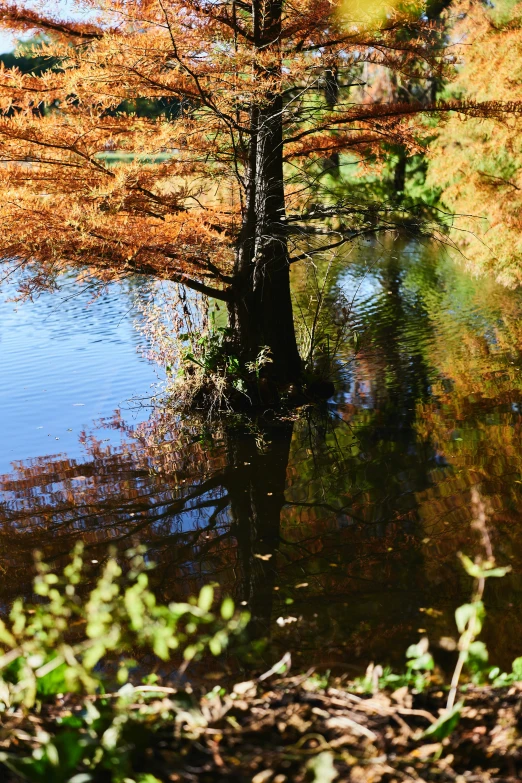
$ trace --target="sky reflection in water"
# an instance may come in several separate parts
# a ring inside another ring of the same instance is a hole
[[[0,413],[2,428],[2,443],[0,447],[0,473],[8,472],[12,462],[47,455],[63,453],[70,457],[80,456],[82,450],[77,436],[83,428],[91,428],[95,419],[112,416],[115,409],[133,397],[150,396],[150,385],[157,380],[156,368],[150,365],[137,350],[142,342],[139,332],[133,327],[133,290],[127,286],[111,286],[106,293],[93,301],[92,292],[83,290],[71,276],[58,293],[41,295],[35,302],[4,301],[16,295],[15,287],[4,288],[0,297]]]

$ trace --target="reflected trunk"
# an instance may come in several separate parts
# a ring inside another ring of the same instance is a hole
[[[271,627],[273,596],[276,579],[275,561],[280,539],[280,526],[281,512],[285,502],[286,479],[293,428],[293,423],[268,428],[262,435],[270,443],[260,451],[253,435],[248,435],[231,442],[230,452],[231,480],[227,486],[230,498],[231,532],[238,542],[238,564],[241,572],[237,595],[240,600],[247,602],[252,615],[252,621],[249,631],[254,638],[269,636]]]

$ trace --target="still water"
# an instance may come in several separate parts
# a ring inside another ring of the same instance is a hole
[[[143,405],[158,375],[139,350],[142,339],[133,326],[133,305],[143,283],[112,289],[94,303],[70,285],[33,303],[1,304],[0,337],[0,530],[3,603],[30,591],[31,552],[40,548],[49,558],[65,556],[79,537],[85,542],[92,560],[102,560],[108,542],[123,550],[136,541],[146,544],[156,564],[156,590],[166,599],[183,596],[211,580],[252,610],[254,632],[270,638],[273,652],[291,649],[299,667],[316,663],[334,670],[358,670],[372,660],[400,665],[407,645],[427,633],[433,642],[455,634],[453,609],[469,598],[471,586],[457,559],[459,550],[473,557],[481,546],[473,521],[471,490],[476,487],[484,504],[497,561],[514,569],[507,578],[489,580],[485,597],[489,616],[483,634],[494,662],[506,666],[521,652],[522,626],[522,293],[469,277],[440,247],[391,239],[359,246],[344,262],[333,265],[326,289],[333,310],[341,295],[359,341],[355,358],[351,342],[341,347],[338,358],[338,393],[322,410],[309,410],[296,420],[241,428],[218,423],[162,421]],[[297,273],[296,290],[304,289]]]
[[[150,395],[150,385],[158,380],[155,368],[145,360],[141,334],[132,326],[137,314],[134,308],[136,293],[132,286],[112,286],[98,298],[93,298],[93,291],[81,287],[72,276],[57,293],[43,295],[32,302],[16,303],[16,285],[4,286],[0,289],[0,474],[9,473],[13,462],[61,454],[75,459],[81,455],[82,447],[78,435],[85,428],[90,429],[95,419],[113,416],[116,407],[133,399]]]

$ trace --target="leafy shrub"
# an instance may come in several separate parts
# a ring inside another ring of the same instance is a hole
[[[48,781],[78,783],[99,780],[151,783],[156,779],[150,776],[133,777],[137,756],[147,748],[150,736],[167,723],[174,727],[182,721],[194,727],[205,720],[198,709],[192,706],[189,690],[161,687],[154,673],[136,685],[130,681],[130,671],[140,667],[129,655],[147,655],[148,672],[151,668],[151,658],[159,664],[178,654],[182,667],[205,651],[219,656],[232,636],[242,630],[248,620],[247,613],[237,613],[232,600],[227,598],[214,610],[214,592],[211,586],[203,587],[197,599],[165,605],[158,603],[148,584],[149,565],[142,549],[131,551],[123,567],[114,556],[109,556],[96,583],[84,599],[79,592],[86,575],[82,549],[79,545],[60,575],[38,560],[34,589],[40,600],[33,605],[17,599],[6,622],[0,620],[0,709],[3,725],[10,725],[8,732],[11,747],[16,746],[18,752],[0,752],[0,761],[26,780],[43,783]],[[30,720],[19,731],[11,724],[30,712]],[[52,701],[51,717],[46,721],[46,701]]]
[[[98,580],[85,601],[77,594],[84,568],[82,549],[79,545],[61,576],[51,572],[48,566],[38,560],[34,592],[43,599],[32,606],[19,599],[14,603],[7,623],[0,620],[0,642],[5,648],[0,659],[0,709],[14,705],[33,706],[38,698],[66,692],[94,693],[104,686],[106,677],[103,663],[110,657],[117,656],[120,664],[117,679],[121,686],[128,680],[128,669],[123,656],[136,651],[152,652],[162,661],[168,661],[174,652],[182,652],[186,662],[207,650],[218,656],[226,646],[230,635],[242,629],[249,617],[245,614],[236,615],[233,601],[228,597],[223,601],[219,615],[211,611],[215,593],[210,585],[203,587],[198,598],[185,603],[175,602],[165,605],[158,604],[148,585],[147,564],[142,549],[129,552],[128,568],[124,569],[114,557],[109,557]]]

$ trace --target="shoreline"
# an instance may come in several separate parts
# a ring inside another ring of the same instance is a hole
[[[413,780],[464,783],[511,783],[518,780],[522,764],[522,682],[507,687],[463,686],[465,702],[458,723],[446,738],[424,734],[440,715],[447,694],[437,687],[418,694],[405,686],[397,690],[358,695],[350,690],[350,684],[320,687],[307,675],[276,679],[273,683],[251,681],[237,684],[228,695],[215,689],[198,700],[172,688],[127,686],[116,694],[91,697],[91,704],[103,714],[103,702],[126,716],[126,730],[117,739],[130,774],[121,780],[148,783],[175,781],[234,781],[238,783],[286,783],[348,781],[355,783],[372,783]],[[34,750],[43,731],[56,738],[74,724],[74,716],[85,709],[85,702],[72,695],[28,713],[4,714],[0,721],[0,750],[21,758],[20,749]],[[100,781],[111,780],[109,769],[76,769],[66,776],[58,763],[55,777],[41,780]],[[14,783],[28,778],[11,774],[1,779]]]

